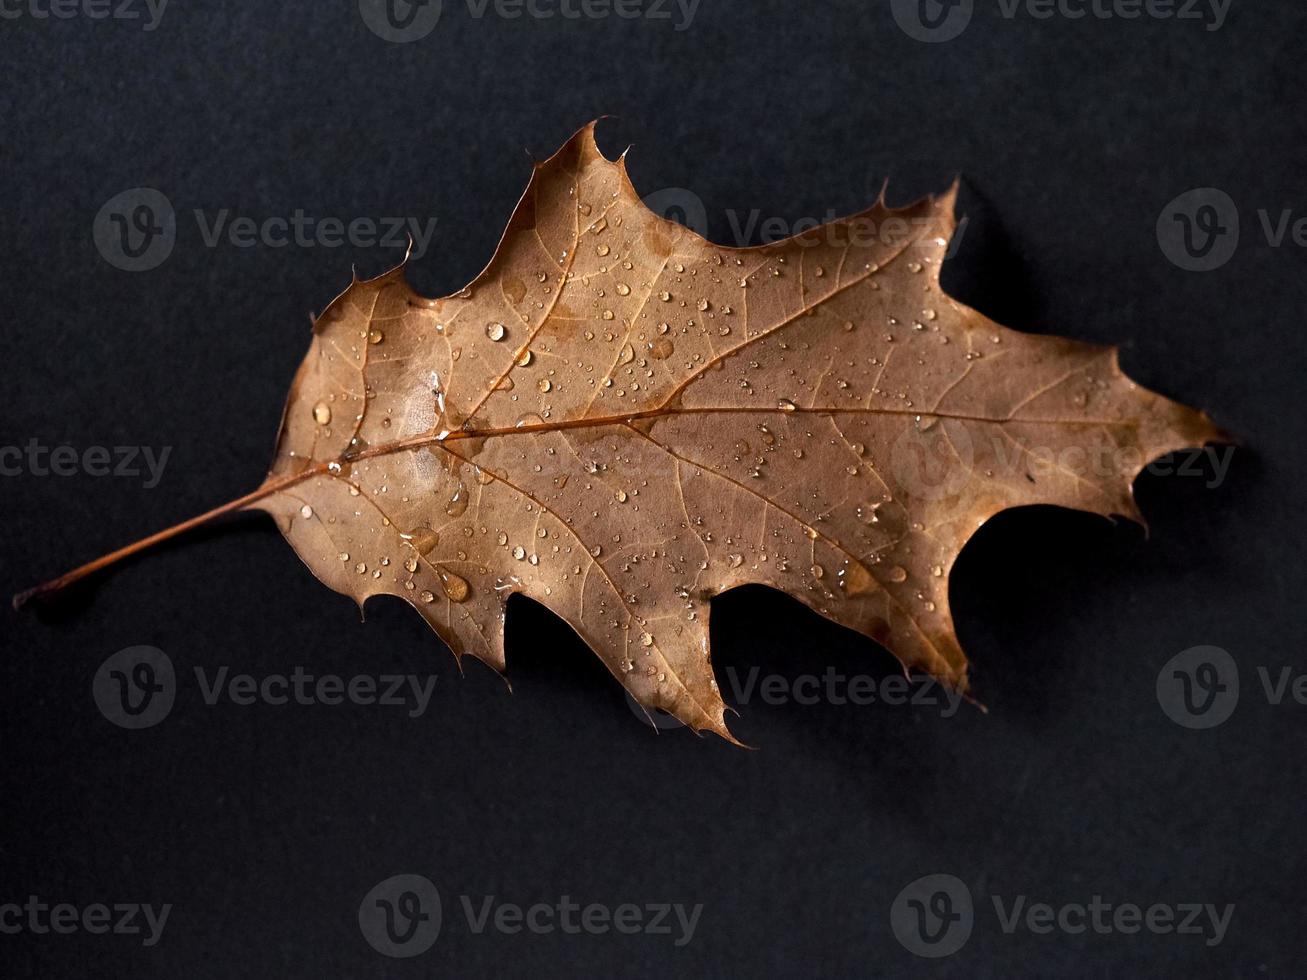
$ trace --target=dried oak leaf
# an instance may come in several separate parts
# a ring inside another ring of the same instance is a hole
[[[256,506],[273,514],[295,551],[322,582],[362,603],[374,594],[397,594],[415,607],[452,649],[504,670],[504,609],[511,593],[527,594],[565,618],[642,706],[664,709],[688,725],[729,738],[708,645],[710,597],[749,582],[784,590],[822,615],[883,643],[904,665],[965,691],[968,669],[949,615],[948,574],[962,546],[988,517],[1006,508],[1039,502],[1137,518],[1131,481],[1151,458],[1220,436],[1206,416],[1138,387],[1120,372],[1115,349],[1008,330],[943,294],[938,275],[954,225],[955,190],[896,211],[883,205],[771,246],[723,248],[645,208],[624,167],[598,151],[591,125],[537,167],[490,264],[465,290],[440,300],[416,296],[399,269],[351,285],[316,321],[311,349],[292,385],[275,462]]]

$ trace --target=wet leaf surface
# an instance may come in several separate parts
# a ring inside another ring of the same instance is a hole
[[[403,268],[351,285],[315,322],[312,346],[292,386],[274,466],[254,506],[271,513],[300,557],[322,582],[362,603],[375,594],[399,595],[413,605],[454,651],[505,669],[503,608],[512,593],[529,595],[565,619],[640,703],[729,738],[708,645],[710,599],[747,582],[783,589],[826,617],[882,642],[905,666],[965,691],[968,669],[949,616],[948,575],[961,548],[987,518],[1007,508],[1040,502],[1137,519],[1131,481],[1149,459],[1221,436],[1205,416],[1138,387],[1120,372],[1115,349],[1010,331],[943,294],[938,277],[954,227],[954,191],[898,210],[877,206],[783,242],[745,250],[716,246],[645,208],[623,165],[600,154],[590,126],[537,168],[490,264],[467,288],[447,298],[424,299],[407,286]]]

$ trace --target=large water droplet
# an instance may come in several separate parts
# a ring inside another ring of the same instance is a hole
[[[459,482],[446,507],[446,513],[450,516],[461,516],[467,509],[469,493],[464,483]]]
[[[869,570],[859,562],[851,562],[844,575],[843,584],[846,594],[852,597],[868,594],[877,589],[877,583]]]
[[[449,600],[456,603],[461,603],[467,600],[471,591],[470,586],[467,580],[456,574],[442,568],[438,571],[444,593]]]
[[[652,341],[648,344],[650,355],[655,359],[660,360],[664,360],[671,356],[674,352],[674,345],[672,341],[665,337],[660,337]]]
[[[437,545],[439,541],[439,535],[437,531],[428,527],[419,527],[412,530],[407,537],[409,544],[420,554],[424,556],[429,554]]]

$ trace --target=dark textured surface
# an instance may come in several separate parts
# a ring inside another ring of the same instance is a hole
[[[173,446],[163,480],[19,475],[0,477],[0,583],[7,594],[253,488],[262,479],[289,380],[307,345],[308,317],[347,284],[351,262],[370,274],[398,261],[403,249],[206,245],[194,215],[437,218],[435,238],[410,275],[429,294],[457,289],[485,264],[530,168],[585,120],[612,112],[599,137],[610,153],[635,142],[629,163],[637,188],[689,187],[705,201],[712,239],[731,242],[752,209],[789,221],[862,207],[886,179],[900,202],[963,174],[968,231],[944,278],[953,294],[1014,327],[1124,345],[1123,365],[1139,382],[1207,410],[1245,440],[1226,478],[1145,475],[1138,494],[1152,531],[1043,508],[1006,514],[980,531],[953,574],[954,613],[988,716],[966,705],[951,718],[928,706],[770,705],[755,693],[732,727],[759,752],[643,726],[602,668],[556,618],[525,601],[510,606],[508,648],[513,691],[475,662],[464,679],[434,636],[396,601],[375,602],[363,627],[350,603],[314,582],[268,521],[249,516],[120,568],[41,615],[2,616],[0,902],[172,903],[160,943],[143,949],[138,936],[0,934],[0,972],[7,976],[988,976],[1301,975],[1305,706],[1268,703],[1256,669],[1301,668],[1304,303],[1304,249],[1268,244],[1257,212],[1307,208],[1300,4],[1234,0],[1220,31],[1194,21],[1005,18],[990,0],[958,40],[930,46],[905,37],[885,4],[703,1],[687,30],[666,21],[477,18],[451,0],[432,34],[406,46],[380,41],[350,2],[277,4],[176,3],[153,31],[116,19],[0,19],[6,73],[0,92],[0,282],[8,331],[0,446]],[[714,659],[731,703],[730,673],[893,675],[887,653],[769,592],[746,589],[714,603]],[[439,675],[421,718],[394,707],[205,704],[193,670]],[[461,896],[515,903],[703,903],[693,937],[473,932]],[[1236,905],[1221,943],[1191,935],[1003,932],[991,897],[1032,902]],[[358,903],[377,882],[401,872],[428,876],[444,898],[443,932],[429,952],[409,961],[381,957],[359,934]],[[90,697],[96,669],[114,652],[140,643],[166,650],[180,677],[176,707],[158,727],[134,733],[109,723]],[[1243,214],[1240,251],[1216,272],[1181,272],[1160,251],[1154,225],[1169,200],[1206,185],[1225,189]],[[956,955],[932,961],[909,954],[891,931],[891,907],[903,886],[930,872],[956,875],[976,897],[975,931]],[[1196,732],[1168,720],[1154,693],[1159,669],[1178,652],[1203,643],[1227,648],[1240,667],[1241,702],[1223,726]],[[157,269],[124,273],[97,252],[91,224],[108,198],[139,185],[160,189],[178,211],[177,248]]]

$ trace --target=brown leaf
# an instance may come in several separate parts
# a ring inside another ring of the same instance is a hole
[[[1158,455],[1221,438],[1206,416],[1140,388],[1121,373],[1115,349],[1009,331],[943,294],[938,275],[952,233],[955,190],[896,211],[879,202],[867,211],[774,245],[743,249],[718,247],[644,207],[623,166],[599,153],[590,125],[538,166],[491,262],[472,284],[453,296],[428,300],[413,293],[401,268],[350,286],[316,321],[311,349],[293,381],[272,473],[258,492],[85,566],[14,601],[47,595],[119,559],[237,508],[271,512],[298,555],[326,585],[359,601],[390,593],[411,603],[453,649],[504,670],[504,608],[513,592],[535,598],[569,622],[640,704],[730,739],[707,648],[710,598],[749,582],[781,588],[826,617],[882,642],[904,664],[965,692],[968,670],[948,610],[948,576],[961,547],[988,517],[1008,507],[1044,503],[1139,519],[1130,485],[1140,469]]]
[[[893,212],[880,203],[863,213],[774,245],[739,250],[716,246],[645,208],[623,164],[604,159],[589,126],[537,168],[492,261],[467,289],[433,301],[413,293],[400,269],[350,286],[316,322],[312,347],[294,382],[269,486],[282,488],[256,505],[275,515],[293,548],[325,584],[360,601],[384,592],[409,600],[453,649],[504,669],[504,605],[511,593],[527,594],[564,617],[642,705],[667,710],[690,726],[729,737],[707,647],[710,597],[748,582],[780,588],[827,617],[884,643],[904,663],[964,691],[967,666],[948,613],[948,574],[963,544],[988,517],[1008,507],[1041,502],[1137,518],[1130,484],[1140,468],[1156,456],[1219,437],[1205,416],[1140,388],[1120,373],[1115,349],[1009,331],[944,295],[939,267],[953,232],[954,191]]]

